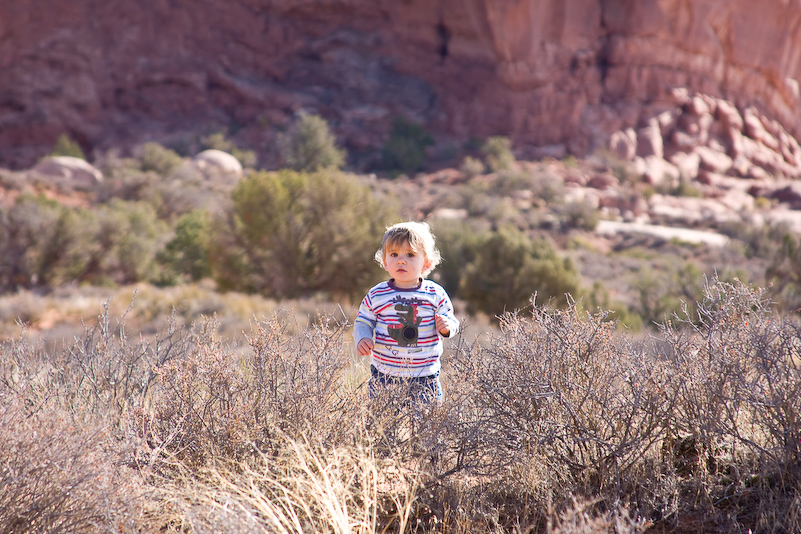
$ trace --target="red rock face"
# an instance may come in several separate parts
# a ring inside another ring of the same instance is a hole
[[[393,118],[400,115],[423,124],[443,145],[491,135],[509,135],[521,157],[567,152],[582,156],[607,143],[612,132],[645,127],[648,120],[674,105],[670,96],[676,87],[725,99],[742,109],[752,106],[797,137],[801,131],[801,3],[796,0],[765,0],[756,11],[751,0],[430,0],[87,0],[56,5],[44,0],[0,4],[0,167],[25,167],[50,150],[59,134],[67,132],[89,151],[153,140],[175,145],[188,142],[189,133],[227,130],[241,145],[258,150],[267,161],[276,154],[274,138],[299,109],[323,115],[352,154],[365,156],[383,144]]]

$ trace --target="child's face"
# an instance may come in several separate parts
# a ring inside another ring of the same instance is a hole
[[[427,260],[425,254],[416,252],[412,249],[408,241],[395,246],[388,246],[384,252],[384,267],[390,275],[395,281],[396,286],[403,288],[411,288],[417,286],[424,270],[430,266],[430,261]]]

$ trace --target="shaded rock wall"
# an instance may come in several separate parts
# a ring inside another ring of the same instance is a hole
[[[261,152],[264,164],[276,156],[275,137],[299,109],[323,114],[352,154],[364,161],[383,143],[393,118],[399,115],[423,123],[443,146],[495,134],[510,135],[521,157],[571,154],[582,156],[607,143],[612,132],[647,126],[647,121],[675,105],[671,92],[678,87],[728,100],[741,110],[753,107],[797,137],[801,131],[801,0],[766,0],[755,11],[753,2],[742,0],[427,0],[116,0],[93,0],[55,5],[44,0],[0,4],[0,166],[23,168],[50,150],[58,135],[66,131],[89,151],[153,140],[175,145],[189,142],[187,132],[225,128],[240,143]]]

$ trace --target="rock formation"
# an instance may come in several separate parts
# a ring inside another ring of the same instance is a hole
[[[676,106],[677,87],[727,103],[711,112],[701,107],[682,115],[681,133],[661,142],[710,146],[693,132],[705,132],[722,143],[739,174],[738,156],[767,148],[773,152],[759,167],[793,175],[785,166],[798,156],[790,139],[801,134],[801,1],[766,0],[756,9],[750,0],[425,0],[146,0],[91,0],[55,5],[44,0],[0,4],[0,166],[19,168],[32,165],[66,132],[88,152],[154,140],[175,146],[189,142],[188,133],[225,129],[243,146],[258,151],[269,166],[277,133],[301,110],[322,114],[358,163],[383,144],[393,118],[400,115],[423,124],[445,148],[492,135],[509,135],[520,157],[586,155],[611,142],[626,157],[666,161],[680,170],[684,164],[711,174],[728,173],[729,160],[695,149],[692,161],[664,160],[657,134]],[[743,131],[747,140],[726,135]]]

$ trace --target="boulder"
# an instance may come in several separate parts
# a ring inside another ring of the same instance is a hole
[[[613,133],[610,138],[610,149],[615,157],[624,161],[631,161],[637,153],[638,148],[637,135],[632,127],[624,130],[619,130]]]
[[[739,219],[739,213],[715,199],[688,197],[676,197],[656,194],[652,196],[649,202],[649,213],[652,219],[678,224],[690,224],[733,221]]]
[[[785,224],[793,231],[801,234],[801,210],[778,209],[773,209],[764,214],[765,221],[770,224]]]
[[[700,164],[700,168],[718,174],[726,174],[733,165],[733,160],[725,153],[711,149],[712,148],[701,146],[703,147],[696,147],[694,152],[699,155]]]
[[[697,152],[694,151],[689,153],[685,152],[678,152],[672,155],[669,159],[670,162],[678,168],[681,178],[689,180],[695,179],[699,174],[701,158]]]
[[[716,118],[726,127],[735,129],[741,132],[744,124],[742,116],[736,106],[731,102],[724,100],[719,100],[716,107]]]
[[[603,190],[615,188],[619,185],[618,179],[610,173],[597,173],[590,178],[587,182],[587,187],[594,189]]]
[[[681,174],[678,167],[667,161],[656,156],[648,156],[644,158],[636,158],[634,164],[635,171],[641,175],[644,182],[655,186],[666,185],[671,185],[681,178]]]
[[[70,156],[45,157],[30,170],[54,186],[64,187],[80,191],[93,191],[98,184],[103,181],[103,175],[99,170],[85,160]]]
[[[765,127],[757,112],[754,108],[749,108],[744,111],[744,133],[749,137],[761,143],[773,151],[778,151],[780,146],[778,141]]]
[[[774,190],[770,195],[770,197],[784,204],[787,204],[792,209],[797,210],[801,210],[801,183],[797,182],[792,182],[784,187]]]
[[[730,210],[741,214],[753,211],[755,206],[755,198],[744,191],[737,189],[732,189],[727,191],[717,199],[721,204]]]
[[[660,124],[658,118],[655,117],[648,120],[647,125],[637,131],[637,155],[643,157],[651,156],[664,157],[664,147]]]
[[[210,149],[197,154],[193,159],[197,167],[202,170],[220,173],[239,180],[243,175],[243,168],[239,160],[229,153],[220,150]]]

